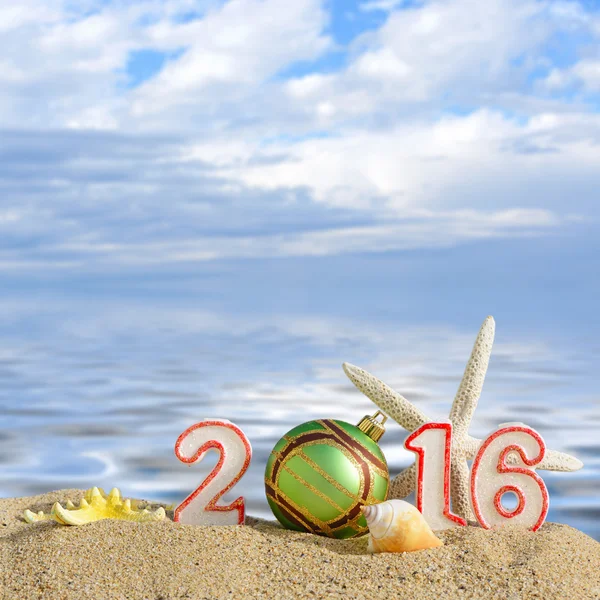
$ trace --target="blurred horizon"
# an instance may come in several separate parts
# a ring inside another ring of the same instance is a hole
[[[551,516],[600,539],[600,406],[598,394],[600,258],[600,2],[593,0],[174,0],[24,0],[18,5],[0,5],[0,384],[0,496],[30,495],[67,487],[119,486],[125,495],[178,503],[199,484],[215,457],[189,468],[177,462],[172,449],[179,433],[204,417],[225,417],[243,427],[255,449],[252,467],[233,492],[247,496],[249,513],[268,517],[261,473],[271,448],[288,429],[311,418],[329,417],[354,422],[376,409],[346,378],[340,365],[347,361],[370,371],[435,418],[446,419],[479,326],[488,314],[496,319],[496,342],[471,434],[482,437],[502,422],[520,420],[536,428],[551,448],[572,453],[586,464],[579,473],[541,473],[551,493]],[[392,423],[381,442],[393,475],[412,459],[401,446],[406,433]]]

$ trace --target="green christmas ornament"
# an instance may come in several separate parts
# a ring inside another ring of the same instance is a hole
[[[389,484],[389,474],[386,460],[377,442],[385,431],[383,424],[387,419],[379,410],[375,415],[364,417],[357,426],[338,420],[326,419],[310,421],[292,429],[279,440],[273,449],[267,463],[265,474],[265,483],[267,499],[276,518],[285,528],[342,539],[359,536],[367,533],[368,527],[361,510],[362,506],[386,501]]]

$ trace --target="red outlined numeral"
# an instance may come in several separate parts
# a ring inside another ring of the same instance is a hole
[[[533,467],[540,463],[545,454],[545,444],[540,435],[528,426],[519,424],[502,427],[490,435],[482,444],[474,460],[471,475],[471,496],[474,512],[481,526],[486,529],[504,524],[509,521],[523,525],[535,531],[544,523],[549,507],[549,495],[543,480],[535,472]],[[502,504],[502,496],[508,492],[513,492],[517,497],[517,507],[510,512]],[[506,463],[507,455],[512,452],[517,453],[525,466],[511,466]]]
[[[423,425],[407,437],[404,444],[406,449],[416,454],[417,474],[416,493],[417,507],[433,530],[441,530],[457,526],[464,526],[468,523],[459,516],[452,513],[450,509],[451,446],[452,432],[452,423],[439,423],[431,422]]]
[[[245,500],[241,496],[228,505],[217,505],[218,500],[241,479],[250,464],[252,453],[250,442],[241,429],[227,420],[214,419],[199,422],[185,430],[178,438],[175,445],[175,454],[180,461],[189,464],[201,461],[209,450],[216,449],[220,455],[217,464],[197,489],[188,496],[174,511],[174,521],[186,524],[207,525],[228,525],[243,524],[245,519]]]

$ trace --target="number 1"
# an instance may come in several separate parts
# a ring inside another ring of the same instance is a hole
[[[448,423],[426,423],[409,435],[404,444],[406,449],[416,454],[417,477],[416,496],[418,510],[422,513],[432,530],[442,530],[467,524],[465,520],[459,516],[452,513],[450,509],[450,483],[451,471],[450,466],[452,430],[452,424]]]

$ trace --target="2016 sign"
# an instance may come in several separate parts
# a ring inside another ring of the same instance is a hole
[[[510,522],[523,525],[535,531],[542,525],[548,512],[549,498],[546,486],[534,469],[544,458],[545,444],[540,435],[528,426],[519,423],[502,425],[483,441],[473,462],[470,491],[473,510],[481,526],[487,529]],[[240,428],[225,419],[207,419],[190,427],[179,436],[175,446],[176,456],[183,462],[189,464],[201,461],[210,449],[216,449],[221,454],[218,463],[197,489],[175,509],[174,520],[185,524],[208,525],[224,525],[243,524],[245,516],[245,500],[241,496],[229,505],[218,505],[219,499],[241,479],[250,464],[252,453],[250,442]],[[451,476],[452,425],[448,422],[431,422],[425,424],[408,436],[404,447],[416,454],[417,474],[417,506],[434,531],[467,524],[463,518],[451,512],[450,484]],[[502,504],[502,497],[512,492],[517,498],[517,508],[508,511]],[[508,465],[507,460],[511,453],[518,456],[523,466]]]
[[[519,423],[502,425],[482,443],[473,462],[470,481],[471,501],[475,515],[481,526],[487,529],[504,524],[509,521],[525,526],[535,531],[544,523],[549,507],[549,498],[547,489],[542,479],[535,473],[534,467],[544,459],[545,445],[540,435],[528,426]],[[410,435],[405,442],[405,448],[417,454],[417,506],[434,531],[467,524],[464,519],[450,512],[450,465],[452,426],[449,422],[437,423],[426,423]],[[502,497],[507,493],[515,493],[518,502],[515,510],[509,511],[502,504]],[[514,466],[506,464],[509,453],[517,453],[524,466]]]

